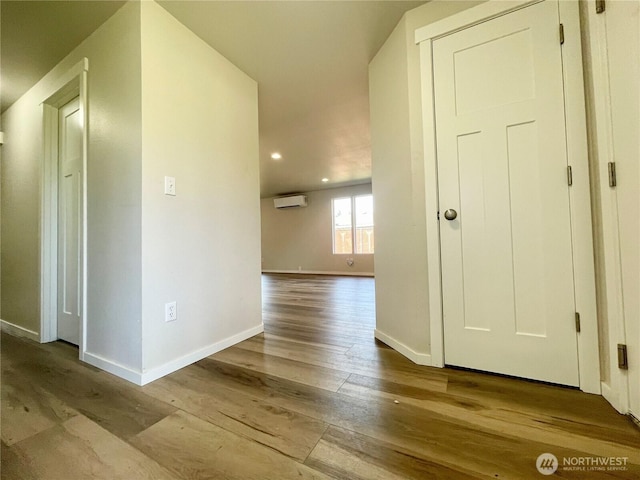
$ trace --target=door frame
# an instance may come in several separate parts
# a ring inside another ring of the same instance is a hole
[[[43,116],[43,156],[41,186],[41,240],[40,263],[41,270],[40,281],[41,296],[40,343],[57,341],[58,263],[58,167],[59,163],[58,140],[58,113],[60,108],[74,98],[79,96],[80,117],[82,124],[82,174],[81,178],[82,194],[82,221],[80,246],[82,255],[81,270],[81,302],[79,344],[79,358],[83,360],[86,343],[86,313],[87,298],[86,294],[87,274],[87,188],[88,106],[87,79],[88,69],[88,59],[84,58],[65,73],[54,81],[41,103]]]
[[[602,293],[607,324],[608,343],[602,347],[609,360],[607,373],[609,382],[602,381],[602,394],[615,409],[624,414],[630,413],[630,405],[629,370],[618,369],[617,360],[617,344],[627,344],[627,327],[625,319],[620,242],[619,236],[617,190],[609,186],[608,177],[608,163],[615,161],[613,137],[612,108],[610,100],[610,92],[606,12],[597,15],[594,0],[590,0],[583,5],[583,13],[588,31],[589,48],[593,94],[594,138],[593,146],[594,166],[598,178],[594,180],[600,193],[598,200],[598,206],[602,227],[602,252],[605,267],[602,273],[604,288]]]
[[[543,1],[554,1],[558,6],[561,22],[564,26],[565,41],[562,50],[563,77],[565,88],[565,103],[567,154],[573,173],[573,185],[569,188],[576,310],[581,314],[581,332],[577,334],[580,389],[588,393],[601,394],[597,312],[596,307],[589,173],[579,11],[578,1],[536,0],[519,0],[507,2],[492,0],[485,3],[416,30],[415,39],[420,48],[425,170],[425,187],[429,313],[432,366],[443,367],[445,363],[443,314],[442,307],[442,267],[441,262],[438,187],[438,168],[436,142],[435,97],[433,77],[433,42],[437,39]]]

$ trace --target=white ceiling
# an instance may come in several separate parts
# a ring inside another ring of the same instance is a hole
[[[261,193],[262,197],[367,182],[371,176],[371,157],[368,96],[368,64],[406,11],[421,5],[425,1],[209,1],[161,0],[157,2],[210,45],[258,82],[259,98]],[[1,0],[1,40],[2,110],[7,107],[120,7],[123,2],[109,1],[52,1],[34,2]],[[280,152],[283,158],[277,161],[270,159],[270,153]],[[329,182],[321,183],[323,177],[329,178]]]

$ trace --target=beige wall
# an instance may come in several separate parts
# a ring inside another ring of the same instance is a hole
[[[436,0],[407,12],[371,63],[369,69],[372,147],[372,177],[373,191],[376,202],[376,329],[419,355],[428,355],[430,351],[425,211],[425,193],[419,49],[414,40],[415,29],[476,5],[482,2],[442,1]]]
[[[154,2],[142,2],[142,253],[143,372],[184,356],[210,348],[251,328],[261,328],[260,231],[257,84],[200,39]],[[178,321],[167,323],[164,319],[164,304],[177,300]],[[165,174],[176,178],[176,197],[163,195]]]
[[[87,178],[88,208],[87,237],[88,244],[87,323],[87,351],[126,367],[139,368],[141,359],[140,289],[141,273],[140,231],[141,227],[140,162],[141,149],[140,76],[140,4],[132,3],[126,5],[82,43],[2,115],[5,137],[2,164],[2,319],[39,334],[40,328],[40,232],[41,185],[43,154],[42,102],[54,93],[51,89],[67,71],[84,57],[88,58],[89,123],[90,127]]]
[[[39,260],[40,256],[39,234],[40,194],[38,181],[41,170],[42,121],[36,92],[31,97],[15,104],[2,115],[5,135],[2,150],[2,212],[1,227],[2,239],[1,260],[2,319],[30,331],[39,332],[40,326]],[[31,143],[24,140],[31,138]]]
[[[88,265],[87,298],[86,360],[134,381],[143,382],[169,372],[239,340],[249,330],[261,330],[260,249],[257,94],[257,84],[196,37],[154,2],[129,2],[2,115],[5,137],[2,155],[2,319],[37,333],[40,329],[40,215],[43,138],[41,105],[61,76],[85,56],[89,61],[88,109],[89,113],[87,204],[87,259]],[[177,177],[177,197],[163,196],[164,175]],[[164,322],[164,303],[178,301],[178,321]]]
[[[374,270],[373,255],[333,255],[332,250],[332,212],[331,199],[341,197],[367,194],[371,193],[371,183],[350,187],[338,188],[306,192],[308,208],[275,209],[272,198],[261,199],[262,237],[262,271],[315,272],[350,274],[373,274]],[[378,209],[380,201],[374,197],[374,208]],[[355,261],[353,267],[347,264],[348,257]],[[377,225],[375,236],[377,241]]]

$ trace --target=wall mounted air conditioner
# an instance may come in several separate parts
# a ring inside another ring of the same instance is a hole
[[[302,207],[307,207],[307,197],[304,195],[295,195],[293,196],[285,196],[287,197],[274,198],[274,205],[276,209],[280,209]]]

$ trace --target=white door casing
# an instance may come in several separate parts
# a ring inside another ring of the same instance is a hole
[[[58,159],[59,163],[58,194],[58,310],[57,326],[57,337],[74,344],[79,345],[82,299],[82,204],[83,200],[82,183],[82,123],[78,96],[59,109],[58,131],[59,135],[58,145],[59,149]]]
[[[85,287],[87,280],[87,186],[88,130],[88,77],[89,63],[87,57],[83,59],[51,80],[46,91],[42,94],[43,136],[43,147],[41,187],[41,213],[40,230],[41,234],[40,267],[40,299],[41,303],[40,332],[40,343],[58,340],[58,259],[59,169],[60,141],[59,126],[60,109],[77,96],[79,101],[79,115],[77,119],[80,125],[81,137],[81,197],[79,202],[80,288],[80,304],[79,359],[84,360],[86,341],[87,292]]]
[[[640,246],[640,148],[638,141],[640,134],[640,38],[639,30],[640,1],[615,2],[607,3],[603,18],[606,28],[612,129],[613,159],[619,180],[614,188],[603,186],[614,194],[617,205],[617,227],[619,231],[619,259],[621,270],[622,315],[629,362],[627,373],[629,398],[629,412],[640,420]]]
[[[632,414],[640,419],[640,296],[640,175],[640,91],[640,2],[607,2],[604,12],[597,14],[593,2],[584,5],[591,57],[593,94],[595,153],[597,164],[600,215],[602,223],[602,253],[605,267],[603,273],[605,287],[603,291],[608,342],[603,348],[607,352],[609,369],[603,384],[603,395],[619,412]],[[627,344],[629,365],[628,370],[618,369],[617,349],[619,344]],[[615,187],[609,184],[609,162],[615,163],[617,180]]]
[[[618,181],[613,193],[617,204],[617,227],[619,231],[619,258],[621,270],[622,310],[629,364],[627,370],[629,397],[629,412],[640,420],[640,246],[640,146],[637,141],[640,136],[640,1],[609,2],[603,16],[606,25],[607,45],[607,56],[609,68],[613,153]]]
[[[540,56],[538,50],[546,48],[554,50],[550,42],[555,42],[555,50],[552,54],[554,64],[550,67],[560,76],[555,85],[560,84],[560,94],[556,88],[552,94],[560,98],[560,117],[562,117],[562,78],[566,89],[563,106],[566,113],[566,130],[561,126],[560,131],[553,131],[549,140],[555,139],[559,141],[560,145],[565,144],[566,150],[560,153],[561,159],[558,165],[561,169],[560,175],[552,181],[551,189],[556,196],[560,184],[564,189],[564,205],[560,208],[557,218],[551,219],[551,225],[562,224],[561,229],[564,233],[560,236],[565,238],[573,232],[573,244],[564,242],[549,258],[547,252],[543,248],[542,265],[533,264],[528,257],[522,253],[529,249],[536,249],[553,237],[543,231],[542,239],[528,236],[526,231],[532,231],[531,225],[522,222],[521,218],[516,216],[514,233],[517,241],[519,235],[525,241],[519,248],[502,255],[498,252],[497,263],[491,263],[471,249],[466,238],[471,257],[471,270],[488,265],[494,270],[502,268],[508,271],[509,263],[503,260],[504,255],[509,261],[512,253],[511,277],[519,283],[515,287],[521,289],[519,294],[511,287],[511,306],[508,298],[504,303],[513,308],[511,333],[518,341],[523,340],[535,345],[536,340],[544,339],[543,335],[573,337],[573,345],[569,345],[568,350],[574,350],[565,356],[569,358],[568,365],[563,372],[554,372],[551,379],[543,368],[545,380],[574,385],[579,384],[581,389],[594,393],[600,393],[597,339],[597,324],[595,308],[593,253],[591,238],[591,224],[588,170],[586,151],[586,133],[584,123],[584,97],[583,93],[579,19],[577,2],[560,2],[546,1],[547,6],[537,5],[540,1],[495,2],[491,1],[435,23],[416,30],[416,42],[420,44],[422,79],[423,118],[425,151],[425,171],[427,219],[427,245],[428,253],[430,321],[431,331],[431,353],[434,366],[442,366],[444,362],[444,344],[442,290],[447,280],[444,265],[446,261],[444,249],[441,256],[440,229],[443,233],[443,250],[445,229],[450,227],[455,235],[456,222],[458,227],[462,226],[462,235],[458,232],[458,246],[462,251],[463,235],[473,233],[474,226],[479,237],[484,236],[478,228],[486,225],[493,228],[499,227],[504,218],[499,214],[505,212],[506,205],[506,219],[511,220],[511,199],[504,203],[499,202],[500,195],[505,193],[505,172],[500,172],[500,158],[485,160],[488,180],[473,184],[474,170],[478,165],[468,161],[471,156],[467,155],[467,161],[463,160],[463,174],[472,188],[491,186],[491,175],[494,180],[502,178],[504,184],[480,193],[487,195],[489,202],[497,205],[496,211],[492,210],[486,220],[471,219],[471,225],[466,231],[464,226],[470,219],[465,207],[456,221],[448,222],[443,219],[439,221],[436,216],[437,210],[442,215],[449,206],[440,203],[439,190],[443,187],[438,183],[440,165],[436,145],[436,131],[440,132],[440,117],[436,118],[435,113],[438,96],[434,95],[434,58],[437,53],[435,44],[461,31],[504,17],[510,17],[522,9],[526,10],[531,6],[546,11],[550,19],[552,8],[555,21],[546,26],[538,25],[525,32],[526,28],[505,33],[502,39],[507,42],[511,41],[510,47],[512,51],[529,54],[529,61],[524,55],[524,61],[531,63],[533,57],[535,73],[544,77],[549,75],[549,66],[545,67],[545,59],[541,59],[543,71],[536,71],[540,64]],[[513,159],[531,157],[531,151],[526,145],[539,148],[541,152],[550,152],[553,147],[536,141],[536,127],[545,133],[545,126],[539,126],[541,120],[552,114],[531,107],[529,119],[518,118],[515,114],[518,107],[499,106],[494,110],[490,103],[503,101],[521,103],[531,100],[519,99],[520,91],[502,83],[504,88],[482,95],[482,88],[477,89],[475,98],[469,91],[465,97],[463,93],[461,99],[467,102],[466,106],[460,105],[461,110],[467,108],[468,119],[473,117],[472,109],[490,108],[490,118],[495,122],[500,109],[505,121],[503,135],[511,137],[511,151],[506,147],[506,139],[502,144],[502,166],[503,168],[509,153]],[[554,255],[567,265],[570,277],[575,275],[575,296],[572,295],[572,282],[562,282],[566,297],[544,285],[532,293],[540,298],[551,297],[551,302],[560,301],[569,312],[566,324],[559,329],[554,325],[535,323],[539,320],[533,315],[526,316],[514,323],[515,313],[518,308],[516,301],[527,309],[527,301],[531,302],[531,296],[523,295],[521,290],[531,280],[523,276],[523,268],[531,268],[544,278],[554,278],[549,273],[549,268],[556,269],[565,276],[566,269],[556,265],[551,259]],[[490,136],[498,137],[499,133],[478,133],[479,129],[471,129],[467,135],[462,135],[460,141],[456,138],[454,145],[456,153],[456,170],[457,162],[458,142],[462,154],[473,152],[477,145],[485,143],[485,138],[480,143],[479,136],[488,138],[487,142],[491,143]],[[518,189],[513,197],[515,201],[514,212],[526,208],[527,192],[536,194],[535,182],[524,182],[525,191]],[[532,45],[533,51],[526,52],[527,36],[533,35],[537,37],[543,30],[550,35],[541,42],[545,45]],[[479,311],[492,307],[492,302],[481,294],[470,297],[470,302],[475,304]],[[509,64],[501,66],[511,73],[510,80],[521,80],[526,82],[526,75],[522,75],[524,69],[518,69]],[[490,38],[486,39],[490,42],[483,45],[484,54],[489,62],[500,68],[498,59],[489,52],[500,40],[491,45]],[[465,68],[464,61],[473,66],[473,53],[462,48],[457,60],[461,69]],[[539,217],[549,209],[549,203],[543,198],[538,203],[537,220],[534,214],[533,220],[548,224],[547,219]],[[478,76],[477,81],[484,87],[491,86],[493,81],[500,82],[500,77],[491,78],[492,70]],[[575,308],[580,311],[582,319],[582,332],[576,336],[580,350],[576,351],[576,337],[574,323]],[[573,186],[569,191],[566,183],[566,165],[567,151],[574,174]],[[458,204],[462,201],[469,203],[472,210],[487,211],[486,205],[476,205],[467,194],[464,198],[460,196],[454,198]],[[542,175],[540,185],[548,180],[545,168],[551,168],[552,162],[545,158],[541,165],[547,165],[537,172],[530,169],[530,174]],[[565,38],[569,41],[560,54],[559,47],[559,21],[565,24]],[[500,367],[492,370],[501,372],[504,365],[510,363],[509,357],[490,352]],[[522,176],[519,180],[517,175],[526,176],[526,172],[506,170],[506,178],[513,177],[514,184],[523,183]],[[500,290],[499,285],[479,285],[479,293],[484,288],[495,296]],[[467,329],[473,334],[482,332],[486,325],[478,324],[475,331],[471,328]],[[545,364],[552,370],[557,370],[557,359]],[[518,353],[516,362],[523,366],[522,358],[527,349]],[[492,274],[484,279],[484,283],[496,282]],[[500,251],[497,245],[489,244],[489,251]],[[563,250],[570,252],[568,261],[562,254]],[[498,305],[498,309],[503,312],[507,311],[505,305]],[[556,352],[542,351],[543,355],[552,356]],[[529,90],[537,94],[536,87],[529,85]],[[579,359],[581,370],[577,373],[577,356]],[[510,239],[503,236],[502,242],[512,243]],[[568,211],[567,198],[570,198],[571,209]],[[526,376],[537,378],[536,373],[530,373]],[[519,105],[521,113],[526,110]],[[516,329],[520,330],[520,335],[515,334]],[[513,190],[507,188],[509,196]],[[568,224],[561,222],[564,217]],[[546,329],[542,334],[541,325]],[[443,268],[439,267],[442,258]],[[460,312],[462,308],[454,306]],[[480,38],[476,43],[483,43]],[[509,324],[502,323],[502,328]],[[556,108],[555,116],[559,116]],[[506,126],[511,125],[508,132]]]

